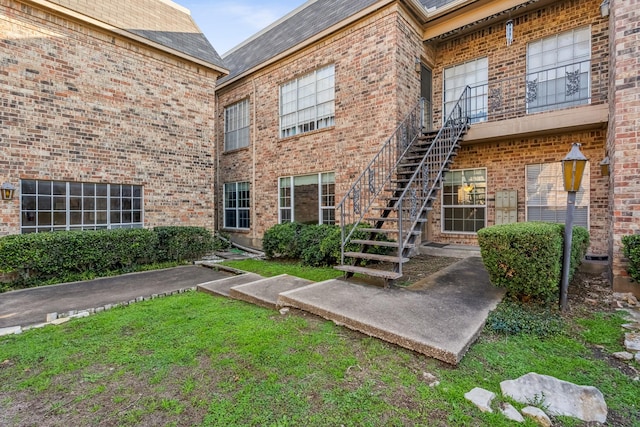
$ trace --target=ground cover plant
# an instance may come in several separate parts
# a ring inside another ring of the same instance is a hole
[[[499,393],[499,382],[531,372],[552,375],[568,381],[599,387],[609,405],[609,426],[640,426],[639,406],[640,382],[633,380],[633,369],[607,355],[621,349],[623,316],[608,308],[611,304],[585,305],[582,293],[594,293],[594,286],[577,291],[574,285],[570,291],[571,311],[563,316],[560,332],[543,326],[544,334],[505,333],[487,328],[457,368],[335,325],[295,309],[285,315],[242,302],[193,292],[131,305],[60,325],[0,338],[0,425],[145,425],[207,426],[232,425],[280,426],[295,425],[394,426],[511,426],[501,415],[482,413],[462,396],[476,385]],[[554,426],[587,426],[566,417],[557,417]],[[524,316],[516,309],[506,309],[508,318]],[[436,377],[441,384],[431,387],[428,373]]]

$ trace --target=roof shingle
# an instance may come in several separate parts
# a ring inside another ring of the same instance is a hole
[[[223,60],[203,34],[193,20],[188,9],[178,5],[168,0],[111,0],[97,1],[75,0],[49,0],[50,2],[103,22],[117,28],[127,31],[171,49],[178,51],[195,58],[221,68],[227,68]]]
[[[239,45],[226,54],[223,58],[231,73],[220,81],[223,83],[259,65],[333,26],[341,21],[354,15],[379,1],[380,0],[310,0],[291,13],[261,32],[255,35]],[[456,0],[419,0],[425,9],[434,8],[439,8]]]

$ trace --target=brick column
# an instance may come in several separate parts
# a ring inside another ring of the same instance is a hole
[[[640,295],[640,284],[630,282],[623,257],[621,238],[626,235],[640,233],[640,66],[640,0],[611,0],[610,11],[610,92],[609,100],[610,114],[607,146],[611,162],[610,191],[610,238],[609,258],[614,290],[623,291],[632,291]]]

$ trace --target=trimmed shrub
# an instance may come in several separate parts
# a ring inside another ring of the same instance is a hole
[[[340,229],[334,225],[317,224],[304,226],[301,230],[299,238],[299,246],[301,249],[300,257],[304,265],[316,267],[334,265],[337,259],[332,256],[333,249],[322,244],[325,240],[330,238],[337,231],[339,236]]]
[[[635,235],[622,236],[623,250],[623,254],[628,260],[627,271],[633,280],[640,283],[640,233]]]
[[[493,226],[478,231],[478,239],[484,264],[494,285],[506,288],[509,293],[520,298],[531,297],[547,300],[557,298],[561,279],[564,235],[564,225],[551,223],[527,222]],[[587,230],[581,227],[574,227],[570,272],[570,279],[583,258],[589,243],[589,236]]]
[[[163,226],[154,228],[154,232],[158,235],[157,257],[159,262],[193,260],[198,259],[213,249],[214,245],[214,241],[211,232],[205,228],[198,227]]]
[[[155,262],[156,258],[157,236],[153,231],[144,229],[118,229],[120,230],[77,231],[15,235],[6,236],[0,239],[0,272],[6,273],[17,272],[19,276],[18,283],[28,284],[53,278],[63,278],[69,274],[91,272],[98,274],[114,270],[132,270],[134,266]]]
[[[337,264],[341,256],[341,228],[335,225],[314,224],[310,225],[296,223],[277,224],[266,231],[263,240],[263,249],[267,257],[272,258],[300,259],[304,265],[315,266],[329,266]],[[387,254],[394,249],[388,247],[374,246],[368,249],[369,253]],[[356,230],[351,239],[368,239],[370,234],[360,230]],[[359,245],[350,243],[345,251],[359,251]],[[390,241],[383,235],[376,235],[378,241]],[[358,228],[371,227],[367,224],[360,224]],[[352,226],[348,226],[349,232]]]
[[[303,225],[296,222],[277,224],[268,229],[264,234],[262,243],[265,254],[268,258],[275,258],[277,257],[291,259],[297,259],[301,257],[301,247],[299,243],[299,238]]]

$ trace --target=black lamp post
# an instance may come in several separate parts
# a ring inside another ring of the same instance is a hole
[[[571,150],[562,161],[564,188],[568,192],[566,216],[562,275],[562,279],[560,293],[560,310],[565,311],[567,307],[567,297],[572,241],[573,222],[576,194],[580,187],[587,161],[587,159],[580,150],[581,143],[573,143]]]

